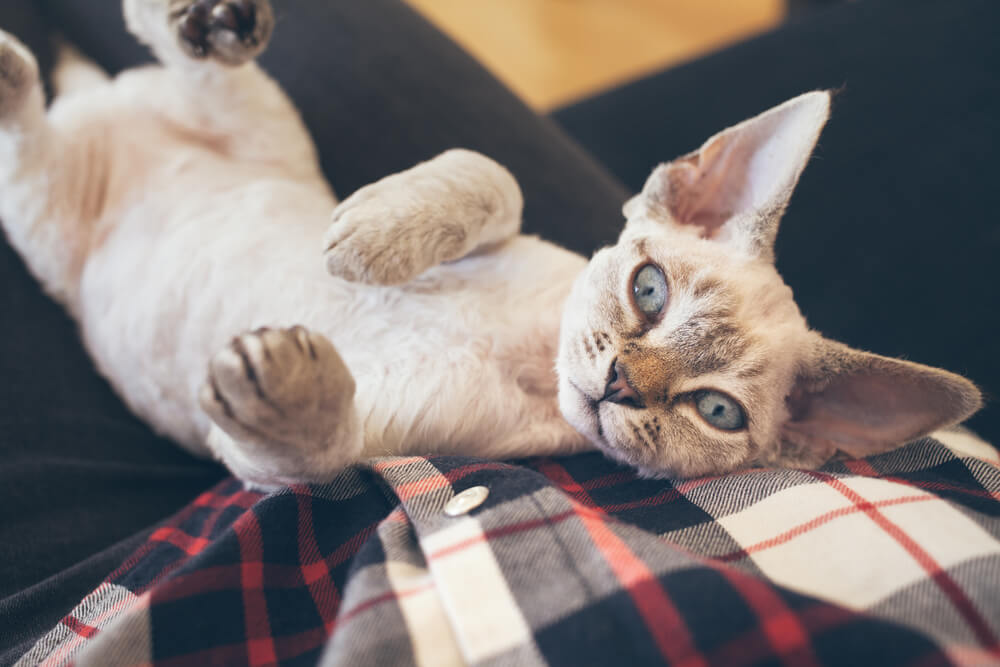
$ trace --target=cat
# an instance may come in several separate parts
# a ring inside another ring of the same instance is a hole
[[[981,404],[974,384],[946,371],[850,349],[809,329],[773,264],[773,244],[781,216],[829,114],[829,93],[809,92],[711,138],[699,150],[655,169],[642,191],[623,206],[626,223],[619,242],[587,259],[538,238],[519,235],[522,198],[512,174],[485,156],[458,148],[363,188],[339,204],[320,171],[314,147],[290,100],[254,63],[272,35],[275,17],[267,0],[123,0],[127,23],[163,65],[131,70],[113,80],[68,49],[53,76],[58,95],[47,114],[35,60],[14,37],[0,32],[0,214],[7,237],[45,288],[74,317],[96,365],[137,415],[196,455],[216,457],[247,484],[266,486],[327,480],[361,457],[431,453],[503,458],[571,453],[596,448],[650,476],[686,477],[722,473],[753,465],[817,466],[840,451],[856,457],[883,451],[970,416]]]

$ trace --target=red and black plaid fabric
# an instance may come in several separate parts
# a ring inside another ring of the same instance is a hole
[[[835,462],[818,471],[758,469],[720,477],[676,482],[643,479],[595,454],[508,464],[460,458],[398,458],[377,460],[348,470],[327,486],[289,488],[265,497],[226,480],[154,532],[148,542],[21,659],[23,664],[445,665],[450,664],[844,664],[1000,664],[1000,471],[996,451],[962,432],[949,432],[870,459]],[[443,510],[453,495],[476,485],[489,490],[485,503],[453,517]]]

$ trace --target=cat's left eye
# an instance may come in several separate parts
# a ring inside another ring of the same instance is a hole
[[[632,296],[636,307],[646,318],[654,318],[661,312],[666,302],[668,289],[666,278],[663,272],[657,265],[647,264],[639,269],[634,276],[632,286]]]
[[[743,429],[746,423],[746,416],[741,406],[734,400],[728,396],[717,391],[705,390],[697,393],[694,397],[695,407],[703,419],[711,425],[722,430],[733,431]]]

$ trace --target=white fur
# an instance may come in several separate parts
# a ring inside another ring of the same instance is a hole
[[[232,70],[205,61],[196,66],[133,70],[97,87],[58,98],[46,117],[42,116],[39,85],[33,81],[29,100],[14,119],[1,119],[0,145],[6,166],[0,188],[0,214],[9,238],[44,285],[78,319],[85,344],[103,374],[138,415],[197,455],[207,455],[212,423],[197,402],[211,358],[237,334],[257,327],[301,325],[330,339],[356,380],[355,413],[363,432],[364,456],[435,452],[497,457],[575,451],[586,445],[557,413],[554,364],[560,312],[571,282],[586,263],[581,257],[535,238],[515,237],[490,252],[434,267],[404,286],[388,289],[330,277],[323,264],[324,238],[336,201],[320,173],[313,147],[293,108],[277,87],[252,63]],[[517,210],[501,211],[507,237],[519,227],[520,195],[508,176],[506,200],[517,202]],[[256,481],[286,481],[285,470],[264,463]],[[33,68],[29,55],[9,36],[1,35],[0,48],[16,48]],[[326,477],[360,453],[354,451],[315,477]],[[474,161],[483,159],[460,152],[443,155],[443,161]],[[435,177],[432,163],[413,179]]]

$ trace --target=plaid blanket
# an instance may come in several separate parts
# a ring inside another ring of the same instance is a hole
[[[268,665],[643,664],[1000,664],[1000,475],[996,450],[957,430],[869,459],[832,462],[819,471],[756,469],[719,477],[676,482],[643,479],[595,454],[509,463],[453,458],[384,458],[347,470],[329,485],[288,488],[268,496],[246,491],[234,479],[219,484],[154,532],[146,543],[23,658],[21,664],[141,665],[238,664]]]

